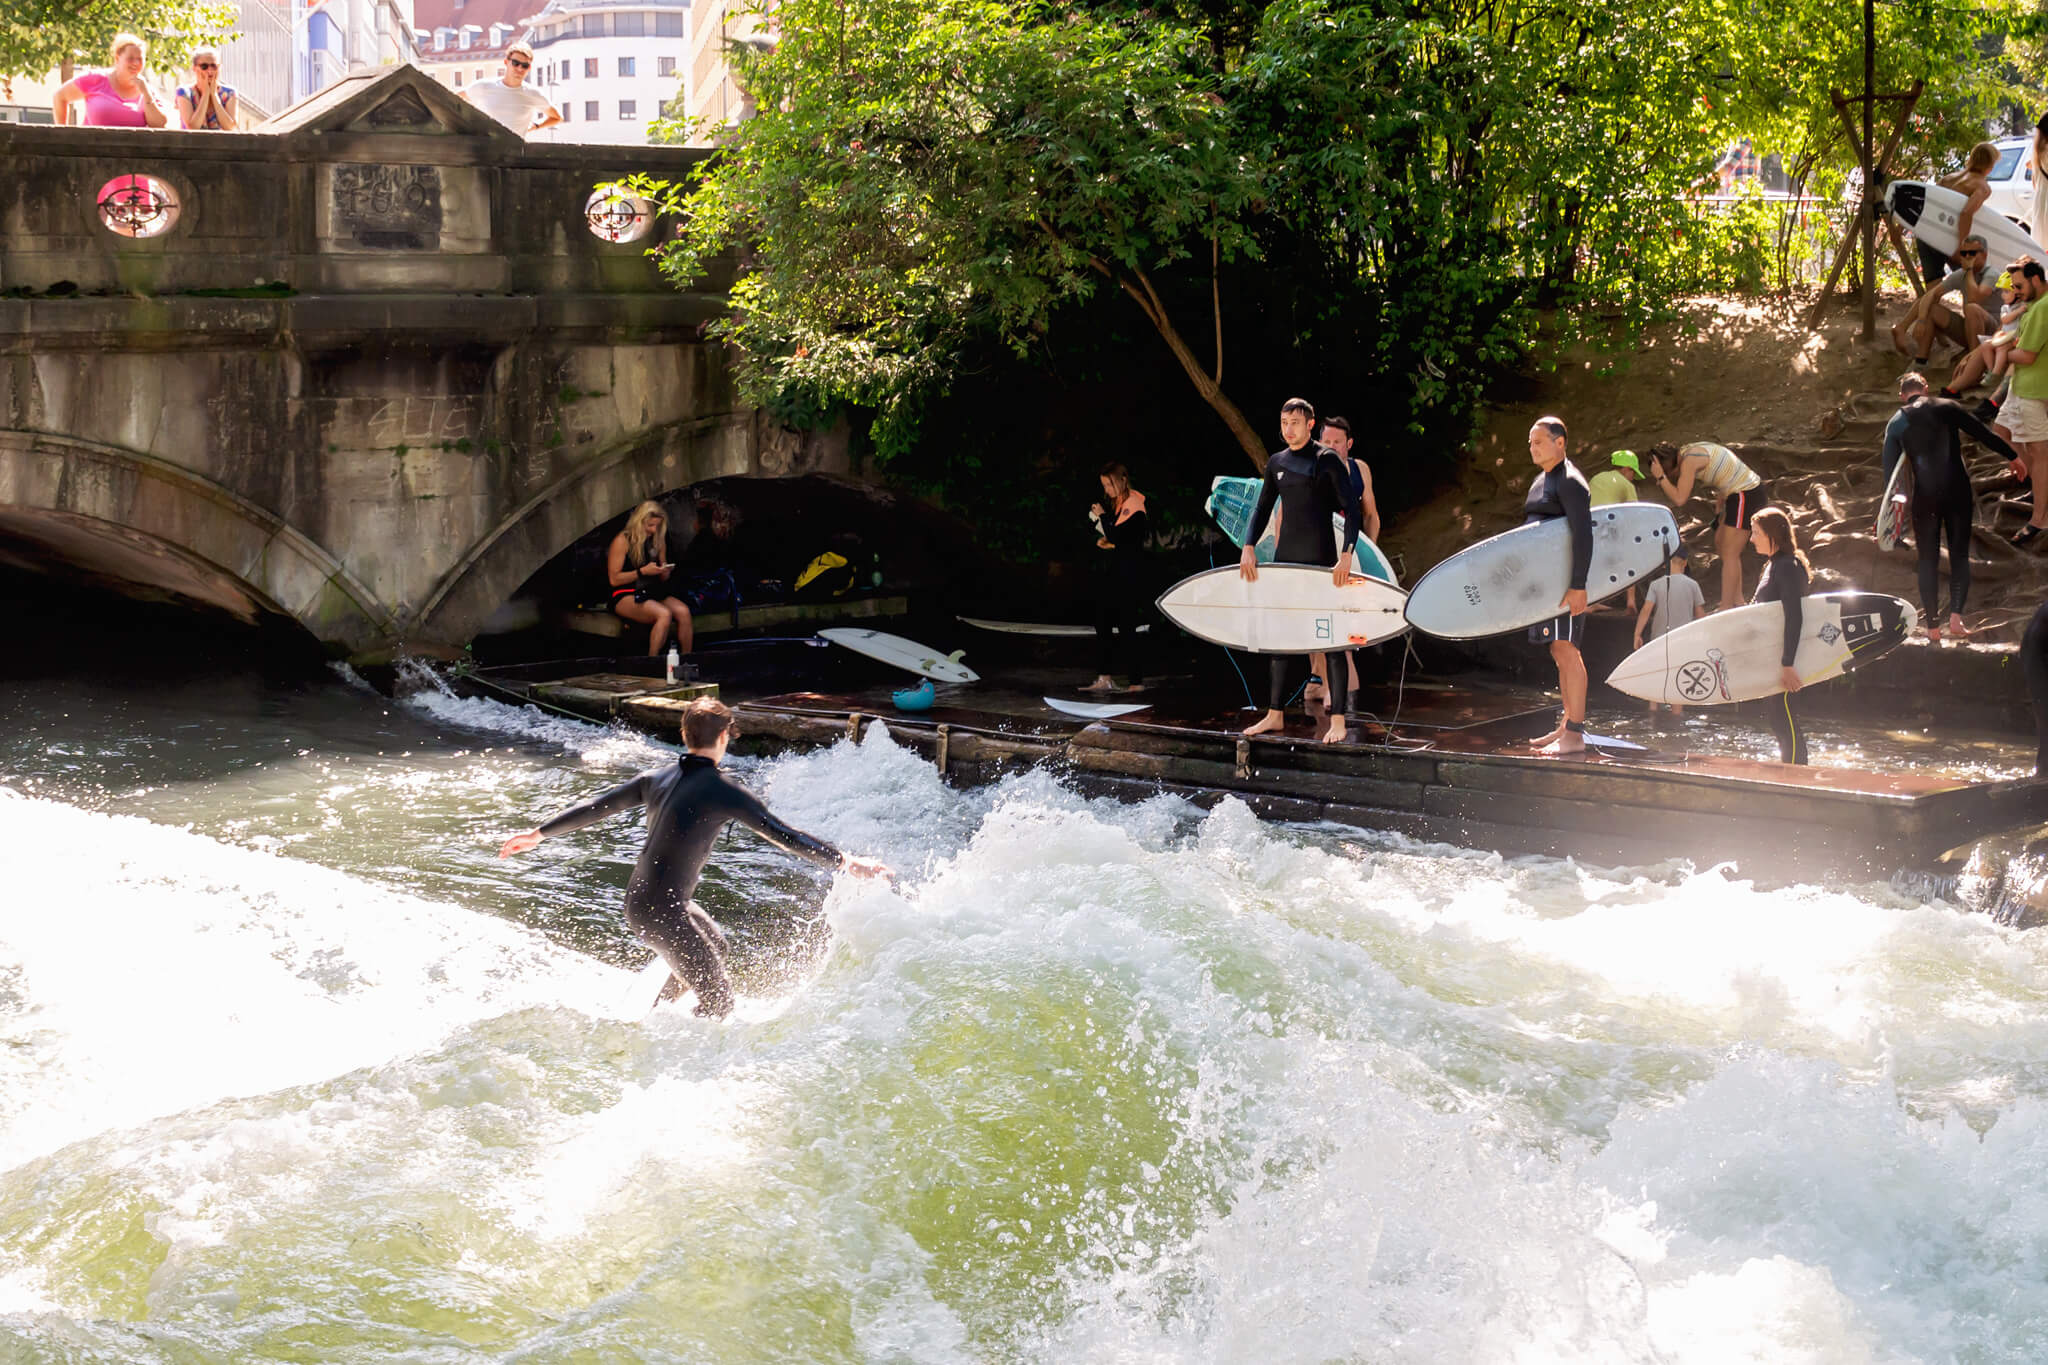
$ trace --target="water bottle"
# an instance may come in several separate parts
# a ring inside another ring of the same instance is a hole
[[[676,644],[672,641],[669,646],[666,655],[666,681],[670,684],[676,683],[680,664],[680,655]]]

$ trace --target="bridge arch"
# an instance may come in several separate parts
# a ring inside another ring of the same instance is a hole
[[[260,610],[291,618],[332,648],[365,649],[391,634],[390,612],[324,548],[273,514],[190,470],[133,450],[44,432],[0,429],[0,536],[38,548],[47,559],[204,602],[252,621]]]
[[[444,646],[464,642],[539,569],[595,527],[644,500],[675,489],[721,477],[755,474],[802,474],[821,464],[812,445],[791,433],[773,433],[785,439],[764,439],[729,415],[715,415],[633,433],[577,467],[512,510],[478,540],[429,597],[405,633],[417,641]]]

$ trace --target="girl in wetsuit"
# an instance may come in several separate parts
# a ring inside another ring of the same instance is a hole
[[[1762,479],[1725,446],[1700,440],[1681,447],[1665,441],[1650,447],[1657,483],[1677,510],[1688,501],[1697,483],[1719,506],[1713,542],[1721,564],[1721,590],[1716,609],[1730,608],[1742,602],[1742,551],[1754,512],[1770,503]]]
[[[1150,534],[1144,495],[1131,488],[1127,469],[1119,462],[1104,465],[1098,477],[1107,502],[1092,506],[1091,515],[1100,530],[1096,541],[1100,573],[1096,597],[1096,624],[1099,676],[1083,690],[1098,692],[1114,691],[1116,655],[1121,654],[1128,692],[1144,691],[1143,670],[1136,633],[1146,616],[1146,579],[1142,550]]]
[[[1767,508],[1757,511],[1751,519],[1750,543],[1766,561],[1754,602],[1780,601],[1784,619],[1781,669],[1782,695],[1764,700],[1772,729],[1779,743],[1781,762],[1805,766],[1809,762],[1806,732],[1794,699],[1803,684],[1793,666],[1803,626],[1803,599],[1810,587],[1810,565],[1798,546],[1789,518],[1781,509]]]
[[[650,626],[649,657],[659,655],[672,630],[679,653],[689,653],[694,642],[690,607],[666,591],[673,568],[667,553],[667,516],[659,503],[652,500],[639,504],[608,548],[607,571],[612,610],[623,619]]]

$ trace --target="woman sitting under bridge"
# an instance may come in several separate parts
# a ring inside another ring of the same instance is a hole
[[[667,553],[668,518],[660,503],[649,500],[635,508],[620,533],[612,539],[606,559],[613,611],[625,620],[650,626],[649,656],[661,653],[672,629],[679,653],[689,653],[693,643],[693,626],[689,606],[666,591],[673,568]]]

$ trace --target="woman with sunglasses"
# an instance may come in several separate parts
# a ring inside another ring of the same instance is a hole
[[[195,131],[233,131],[237,129],[235,89],[220,83],[218,56],[212,48],[200,48],[193,53],[191,60],[191,85],[177,88],[175,100],[183,129]]]
[[[464,99],[523,137],[562,121],[561,115],[544,95],[524,85],[534,63],[534,51],[523,41],[508,47],[499,79],[478,81],[456,93]]]

